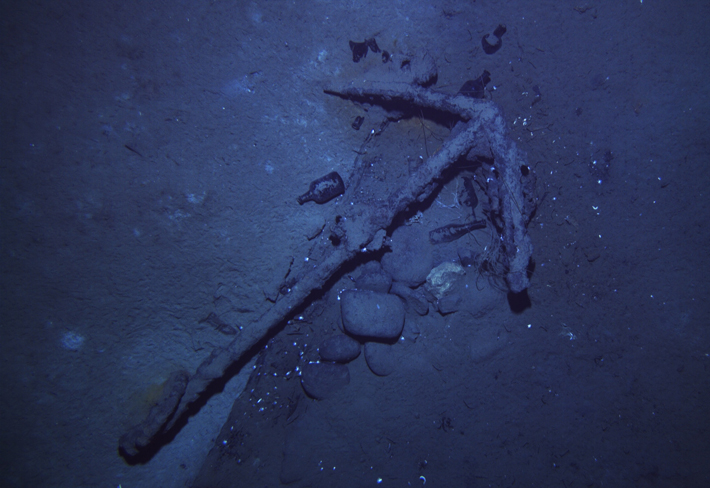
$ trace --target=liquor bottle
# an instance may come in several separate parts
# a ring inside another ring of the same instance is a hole
[[[313,201],[319,204],[322,204],[327,202],[343,193],[345,189],[343,181],[339,174],[336,172],[332,172],[311,182],[309,191],[297,198],[298,203],[302,205],[306,202]]]

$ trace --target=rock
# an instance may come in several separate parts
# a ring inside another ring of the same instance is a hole
[[[302,368],[301,384],[305,392],[313,398],[320,400],[327,398],[334,392],[349,384],[350,378],[348,367],[346,365],[326,362],[308,363]]]
[[[459,263],[449,262],[444,262],[431,270],[426,279],[426,289],[440,300],[444,295],[453,285],[459,277],[465,274],[463,267]]]
[[[413,310],[418,314],[423,316],[427,314],[429,309],[429,303],[425,293],[422,289],[413,290],[407,286],[398,282],[392,283],[391,292],[404,300],[408,310]]]
[[[416,342],[419,337],[421,333],[421,329],[417,321],[407,319],[403,330],[402,335],[405,339],[412,342]]]
[[[384,270],[391,275],[393,279],[412,287],[418,286],[424,282],[433,265],[433,247],[429,241],[428,234],[418,227],[413,226],[402,226],[394,231],[391,240],[391,252],[384,255],[382,259],[382,265]]]
[[[396,339],[402,333],[405,313],[403,303],[397,296],[366,290],[345,290],[340,296],[342,318],[344,329],[349,333],[356,336],[383,339]]]
[[[438,300],[437,304],[439,312],[443,315],[449,314],[458,311],[462,302],[462,297],[458,294],[452,294],[444,296]]]
[[[395,354],[392,350],[394,346],[387,344],[375,342],[369,342],[365,344],[364,351],[364,355],[369,368],[370,368],[373,373],[379,376],[387,376],[395,371],[397,363]]]
[[[360,267],[362,268],[360,274],[355,281],[358,289],[365,289],[384,293],[388,293],[392,284],[392,277],[382,269],[382,267],[378,261],[371,261]]]
[[[320,346],[319,351],[320,357],[326,361],[330,361],[344,363],[350,362],[359,356],[361,350],[361,346],[359,342],[348,336],[341,334],[326,339]]]

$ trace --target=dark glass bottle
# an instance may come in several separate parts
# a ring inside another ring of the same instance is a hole
[[[345,189],[343,181],[339,174],[336,172],[332,172],[324,176],[311,182],[309,191],[297,198],[298,203],[302,205],[306,202],[313,201],[319,204],[322,204],[327,202],[343,193]]]

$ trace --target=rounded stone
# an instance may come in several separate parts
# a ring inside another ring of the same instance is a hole
[[[349,384],[350,378],[348,367],[346,365],[333,363],[322,363],[308,363],[302,369],[301,384],[305,392],[311,397],[320,400],[327,398],[334,392]]]
[[[381,260],[383,268],[395,280],[412,287],[418,286],[424,282],[433,265],[433,250],[427,233],[416,225],[398,227],[393,233],[391,239],[391,252],[385,254]]]
[[[351,361],[358,357],[361,351],[361,346],[359,342],[348,336],[341,334],[327,338],[319,347],[319,354],[322,359],[326,361],[330,361],[346,363]]]
[[[342,322],[345,330],[349,333],[356,336],[383,339],[396,339],[401,334],[404,323],[405,312],[403,304],[400,298],[396,296],[367,290],[346,290],[340,294]]]
[[[395,371],[397,363],[395,354],[393,350],[393,345],[375,342],[369,342],[365,344],[364,351],[364,355],[368,366],[373,373],[379,376],[387,376]]]
[[[382,267],[378,261],[371,261],[360,267],[360,274],[355,281],[358,289],[366,289],[384,293],[388,293],[392,284],[392,277],[382,269]]]
[[[438,300],[437,304],[438,310],[442,315],[453,313],[459,310],[462,302],[462,297],[458,294],[450,294],[444,296]]]

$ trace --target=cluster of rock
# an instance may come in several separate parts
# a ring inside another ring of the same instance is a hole
[[[383,280],[384,273],[377,273],[376,276],[370,275],[367,279],[374,279],[378,288],[387,290],[377,291],[370,289],[351,289],[343,291],[340,296],[342,324],[344,333],[329,337],[319,347],[320,361],[307,364],[303,368],[301,378],[303,388],[312,398],[324,399],[332,392],[348,384],[350,379],[347,364],[359,356],[364,345],[364,354],[366,362],[373,373],[382,376],[389,375],[395,370],[396,362],[390,348],[401,336],[405,320],[405,309],[402,299],[395,295],[387,293],[391,284]]]
[[[460,263],[445,262],[435,267],[425,232],[421,232],[405,227],[397,230],[398,235],[392,242],[393,252],[386,254],[381,263],[373,261],[362,266],[356,281],[356,288],[343,290],[339,295],[341,323],[339,328],[342,332],[328,338],[321,343],[318,349],[320,360],[311,362],[302,367],[301,382],[306,394],[317,399],[325,399],[333,392],[348,384],[350,380],[348,363],[359,357],[364,349],[364,358],[370,370],[378,376],[386,376],[394,372],[398,364],[397,343],[403,336],[414,341],[418,333],[412,329],[408,333],[405,327],[405,318],[407,311],[421,316],[427,314],[432,304],[442,314],[455,312],[461,300],[451,285],[465,272]]]

